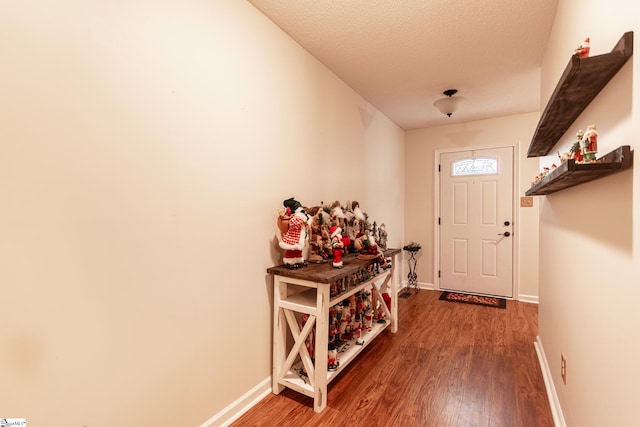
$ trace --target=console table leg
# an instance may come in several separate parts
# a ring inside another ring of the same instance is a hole
[[[319,315],[316,320],[316,332],[315,336],[316,342],[315,354],[314,385],[314,412],[320,412],[327,406],[327,388],[328,380],[327,376],[328,362],[328,321],[326,315]],[[326,286],[317,289],[317,313],[328,313],[330,297],[329,288]]]
[[[287,295],[287,284],[282,282],[277,275],[274,279],[274,317],[273,346],[272,387],[273,394],[279,394],[285,387],[279,383],[282,368],[285,360],[287,333],[287,324],[284,313],[280,306],[279,301],[284,300]]]

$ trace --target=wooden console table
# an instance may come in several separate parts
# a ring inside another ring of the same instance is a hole
[[[369,269],[374,262],[370,260],[360,260],[354,253],[343,258],[344,268],[333,268],[331,262],[320,264],[313,264],[297,269],[290,269],[283,265],[270,268],[266,271],[274,276],[274,309],[272,385],[273,393],[278,394],[286,387],[313,398],[315,412],[320,412],[327,406],[327,385],[376,337],[388,327],[393,334],[398,330],[398,302],[397,298],[398,286],[394,277],[397,254],[402,252],[398,249],[385,250],[385,257],[392,257],[392,267],[386,270],[379,270],[378,274],[355,285],[350,285],[336,295],[331,295],[330,288],[337,280],[349,278],[358,273]],[[328,371],[329,319],[329,309],[359,292],[369,289],[375,293],[382,294],[387,287],[391,299],[390,310],[382,300],[381,305],[385,312],[385,323],[374,323],[371,331],[364,333],[361,343],[351,342],[339,355],[339,363],[337,369]],[[315,340],[314,352],[315,360],[313,360],[307,349],[306,342],[310,336]],[[294,341],[290,349],[287,349],[287,337],[289,331]],[[305,316],[305,322],[300,321],[300,316]],[[314,329],[319,332],[314,335]]]

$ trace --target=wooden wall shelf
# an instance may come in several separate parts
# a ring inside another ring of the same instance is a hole
[[[527,157],[535,157],[547,155],[553,148],[575,120],[589,104],[614,76],[633,54],[633,32],[626,32],[610,53],[590,57],[582,59],[577,55],[572,56],[559,81],[541,117],[527,153]]]
[[[571,159],[564,162],[526,192],[526,196],[541,195],[545,195],[586,182],[601,178],[621,171],[630,167],[632,163],[632,153],[629,146],[622,146],[599,159],[594,163],[588,163],[584,164],[578,163]]]

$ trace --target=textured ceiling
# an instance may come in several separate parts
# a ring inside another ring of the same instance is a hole
[[[555,13],[558,0],[248,0],[258,9],[367,100],[402,128],[412,129],[534,111],[539,110],[539,69]],[[454,88],[468,101],[450,118],[440,113],[432,104],[448,88]]]

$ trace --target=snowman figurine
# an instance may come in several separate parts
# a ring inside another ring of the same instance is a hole
[[[283,259],[284,264],[289,268],[296,269],[307,265],[304,258],[303,252],[308,240],[310,224],[309,222],[310,218],[300,203],[293,198],[283,201],[284,211],[279,218],[279,224],[286,224],[281,230],[285,230],[279,243],[279,247],[285,251]]]

